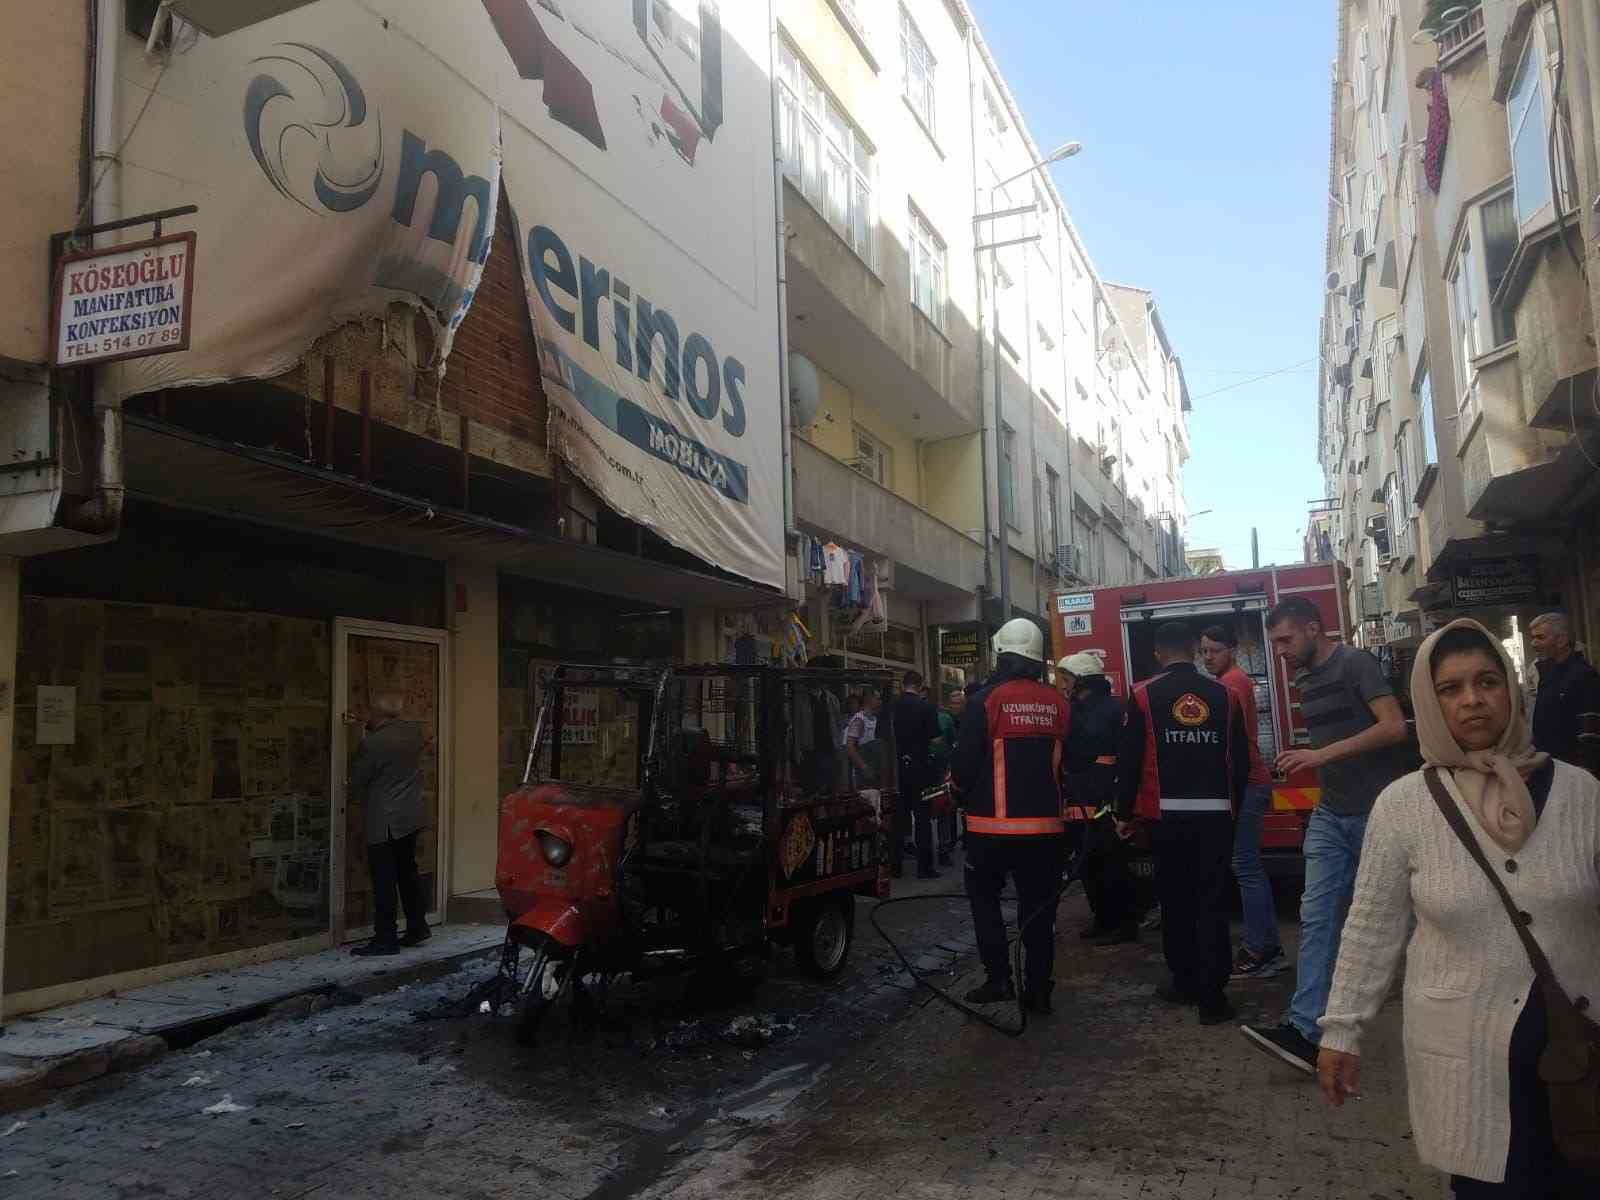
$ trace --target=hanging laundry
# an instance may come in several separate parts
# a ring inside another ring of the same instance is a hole
[[[829,586],[847,587],[850,581],[850,558],[848,553],[836,544],[830,542],[822,546],[825,564],[824,581]]]
[[[877,563],[864,565],[870,593],[865,597],[865,604],[850,631],[851,636],[865,633],[870,634],[887,632],[888,626],[886,611],[886,601],[878,582],[879,576]]]
[[[809,546],[809,555],[807,561],[807,574],[812,581],[822,582],[826,567],[822,544],[819,540],[808,538]]]
[[[864,607],[868,599],[863,556],[857,552],[851,550],[848,554],[848,575],[844,603],[850,607]]]

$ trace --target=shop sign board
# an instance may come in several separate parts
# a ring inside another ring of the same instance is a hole
[[[1470,559],[1456,563],[1452,575],[1452,593],[1454,607],[1498,606],[1529,603],[1538,599],[1540,571],[1538,555],[1521,555],[1490,558]]]
[[[1065,614],[1077,612],[1092,612],[1095,600],[1095,594],[1090,592],[1060,594],[1056,598],[1058,614]]]
[[[940,660],[942,665],[956,667],[976,666],[980,660],[979,634],[976,628],[954,630],[948,629],[941,631],[940,648]]]
[[[579,4],[524,0],[325,0],[219,37],[203,36],[157,69],[135,62],[125,83],[130,110],[160,71],[161,98],[127,138],[122,206],[152,212],[204,193],[195,223],[201,240],[226,247],[193,286],[197,320],[186,352],[122,363],[107,385],[110,399],[177,386],[275,376],[294,369],[320,337],[351,322],[384,318],[396,302],[417,308],[434,329],[429,369],[444,374],[456,334],[478,294],[504,194],[519,275],[538,343],[551,453],[616,511],[705,562],[777,590],[785,586],[783,396],[778,300],[777,193],[772,161],[771,0],[594,0]]]
[[[187,350],[191,339],[196,233],[187,232],[114,247],[64,255],[57,263],[52,292],[52,366],[59,368],[88,366]]]

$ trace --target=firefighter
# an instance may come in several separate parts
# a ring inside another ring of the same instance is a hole
[[[1195,665],[1196,639],[1189,627],[1175,621],[1156,628],[1153,645],[1160,672],[1138,686],[1126,707],[1118,766],[1118,834],[1130,837],[1135,818],[1147,825],[1155,862],[1165,958],[1172,975],[1171,985],[1157,990],[1158,998],[1170,1003],[1197,1006],[1202,1025],[1218,1025],[1236,1015],[1223,994],[1231,973],[1230,910],[1230,866],[1234,838],[1233,815],[1244,794],[1249,771],[1248,742],[1238,698],[1222,684],[1201,674]]]
[[[1025,953],[1023,1005],[1032,1013],[1051,1012],[1056,903],[1059,897],[1064,818],[1059,772],[1071,718],[1069,707],[1059,692],[1042,681],[1045,657],[1042,631],[1033,622],[1018,617],[1002,626],[991,643],[997,659],[996,671],[970,699],[962,720],[951,776],[966,810],[965,880],[986,981],[965,997],[972,1004],[996,1003],[1016,997],[1000,900],[1008,875],[1017,885],[1019,930]]]
[[[1119,739],[1123,719],[1122,704],[1114,697],[1100,657],[1082,651],[1062,660],[1058,668],[1071,679],[1071,728],[1066,743],[1064,769],[1067,804],[1089,811],[1084,828],[1085,846],[1081,874],[1094,919],[1081,936],[1099,946],[1112,946],[1139,940],[1128,843],[1116,833],[1114,813]]]

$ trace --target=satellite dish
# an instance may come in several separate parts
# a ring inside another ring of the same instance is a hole
[[[1325,283],[1326,291],[1331,292],[1338,290],[1341,284],[1341,277],[1338,271],[1332,271],[1327,275]]]
[[[820,409],[820,383],[816,367],[808,358],[798,353],[791,353],[789,357],[789,390],[793,427],[798,428],[809,427],[816,422]]]

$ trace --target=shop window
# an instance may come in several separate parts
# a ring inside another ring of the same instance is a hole
[[[8,994],[323,935],[329,932],[331,656],[327,622],[272,614],[28,596],[20,610],[4,988]],[[71,718],[52,707],[70,698]]]

